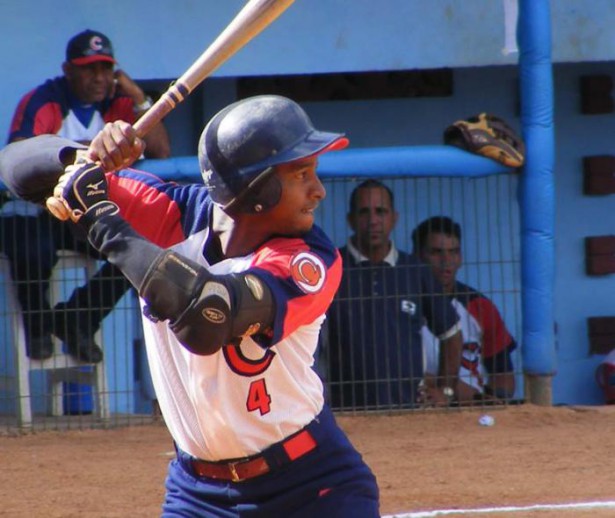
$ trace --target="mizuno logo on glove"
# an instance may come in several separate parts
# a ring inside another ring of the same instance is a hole
[[[106,182],[107,181],[103,180],[102,181],[88,184],[86,187],[88,190],[86,194],[87,196],[102,195],[106,194],[106,189],[105,191],[106,184],[105,186]],[[105,187],[100,187],[103,186]]]

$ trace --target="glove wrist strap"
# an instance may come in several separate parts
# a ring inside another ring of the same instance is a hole
[[[119,206],[110,200],[103,200],[93,205],[83,214],[79,220],[79,224],[88,229],[99,219],[105,216],[107,216],[119,214]]]

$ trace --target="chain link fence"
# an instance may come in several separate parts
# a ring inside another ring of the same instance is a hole
[[[55,430],[125,426],[161,421],[150,377],[141,326],[139,301],[136,293],[119,274],[65,228],[61,232],[45,214],[3,210],[0,224],[0,337],[3,352],[0,367],[0,431]],[[448,216],[462,227],[461,252],[463,261],[457,278],[493,302],[512,338],[521,337],[519,219],[516,197],[517,176],[498,175],[481,178],[377,178],[393,191],[396,212],[400,213],[391,235],[398,251],[412,253],[412,231],[418,223],[431,216]],[[410,316],[419,293],[407,292],[408,280],[416,270],[401,267],[386,291],[374,294],[369,290],[341,290],[331,310],[341,311],[340,296],[361,307],[371,307],[369,314],[351,314],[351,332],[341,337],[347,346],[335,349],[330,344],[331,314],[325,323],[315,365],[324,380],[326,395],[337,412],[416,411],[424,408],[416,399],[416,388],[425,383],[425,356],[423,344],[406,334],[408,326],[401,322],[398,328],[387,312],[400,307]],[[324,181],[328,194],[317,212],[317,222],[339,248],[345,246],[352,234],[347,216],[350,194],[365,178],[329,178]],[[523,399],[519,343],[510,356],[517,388],[500,402],[504,405]],[[481,341],[466,342],[465,353],[481,358]],[[367,269],[376,282],[382,267]],[[484,398],[476,400],[475,405],[492,404]],[[374,400],[366,401],[366,394],[375,392]],[[331,399],[336,392],[351,396]],[[383,346],[394,343],[394,350]]]

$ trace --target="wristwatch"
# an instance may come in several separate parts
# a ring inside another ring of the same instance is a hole
[[[144,101],[142,103],[138,104],[135,103],[133,108],[135,113],[139,113],[143,111],[148,110],[153,104],[152,98],[150,96],[146,96]]]
[[[445,386],[441,388],[443,395],[450,401],[452,401],[455,397],[455,392],[453,388],[448,386]]]

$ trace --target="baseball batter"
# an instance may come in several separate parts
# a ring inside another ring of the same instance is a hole
[[[326,193],[316,173],[318,154],[347,146],[344,135],[317,131],[301,107],[287,98],[260,95],[232,104],[214,116],[202,132],[198,153],[205,185],[179,185],[124,167],[141,154],[144,145],[128,122],[109,123],[85,152],[105,167],[90,163],[69,166],[55,189],[55,201],[88,232],[89,241],[123,272],[141,294],[148,356],[159,404],[176,445],[177,457],[169,465],[163,516],[235,517],[379,517],[379,497],[375,477],[338,426],[323,399],[323,385],[312,367],[321,323],[340,282],[342,264],[335,246],[314,223],[314,212]],[[9,145],[0,155],[0,176],[14,193],[42,203],[77,144],[49,135]]]

